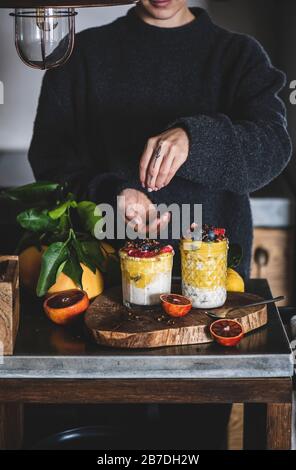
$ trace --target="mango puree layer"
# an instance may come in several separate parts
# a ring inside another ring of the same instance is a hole
[[[226,286],[227,268],[228,240],[225,240],[217,242],[212,242],[192,241],[182,240],[180,245],[181,255],[182,277],[182,282],[190,286],[197,288],[202,288],[216,290],[217,288]]]
[[[138,288],[145,288],[154,281],[155,278],[161,273],[169,273],[172,271],[173,261],[173,253],[166,253],[160,254],[152,258],[137,258],[129,256],[127,253],[121,250],[120,252],[121,268],[123,279],[125,282],[134,284]]]

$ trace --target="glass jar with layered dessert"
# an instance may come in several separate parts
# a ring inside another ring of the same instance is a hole
[[[154,240],[138,240],[134,241],[129,241],[119,252],[120,256],[122,276],[122,282],[123,304],[129,307],[133,305],[147,306],[160,304],[160,295],[171,291],[171,284],[173,260],[174,253],[173,248],[169,245],[163,245],[159,242]]]
[[[193,307],[198,308],[216,308],[221,306],[225,303],[227,295],[226,288],[227,268],[228,241],[225,235],[225,230],[206,226],[203,229],[202,240],[182,239],[180,248],[181,252],[182,286],[182,293],[191,300]]]

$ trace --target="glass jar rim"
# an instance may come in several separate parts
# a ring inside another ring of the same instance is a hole
[[[207,251],[215,252],[213,251],[223,251],[228,248],[229,243],[227,238],[223,239],[225,240],[207,242],[200,240],[193,240],[181,239],[180,242],[180,249],[183,251],[190,251],[194,252]]]
[[[121,259],[136,261],[142,261],[147,263],[155,261],[161,257],[162,258],[174,256],[174,251],[170,252],[160,253],[150,257],[144,258],[146,257],[136,257],[128,255],[128,253],[122,249],[119,250],[119,255]]]

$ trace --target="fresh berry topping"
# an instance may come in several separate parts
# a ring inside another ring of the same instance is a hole
[[[128,241],[123,249],[128,255],[128,256],[140,258],[151,258],[160,254],[169,253],[173,253],[173,247],[169,245],[162,246],[159,241],[147,239],[143,240],[137,240],[132,241]]]
[[[215,235],[220,236],[220,235],[225,236],[226,230],[223,228],[215,228],[214,231]]]
[[[212,241],[214,241],[216,239],[216,235],[214,231],[210,230],[212,231],[209,231],[207,235],[209,240]]]
[[[174,251],[172,246],[171,245],[167,245],[165,246],[160,249],[160,253],[172,253]]]
[[[226,230],[223,228],[216,228],[212,225],[205,224],[202,226],[201,235],[201,240],[204,242],[218,242],[222,241],[226,239]],[[192,235],[192,231],[190,229],[188,232],[188,237],[186,234],[185,239],[191,239],[193,242],[196,238],[195,239]],[[191,227],[195,226],[196,228],[197,224],[192,224]]]
[[[151,247],[149,244],[146,243],[142,245],[141,248],[142,251],[150,251]]]

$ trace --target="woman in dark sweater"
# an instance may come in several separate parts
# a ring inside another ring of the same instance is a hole
[[[230,241],[240,243],[245,251],[241,271],[243,275],[248,276],[251,255],[252,227],[249,193],[267,184],[283,170],[291,156],[291,143],[287,133],[285,109],[277,94],[285,84],[285,76],[273,67],[263,48],[253,38],[224,30],[213,23],[207,13],[201,9],[188,9],[186,0],[142,0],[127,15],[106,26],[87,30],[77,35],[76,46],[72,57],[64,67],[47,72],[44,79],[29,157],[36,179],[67,181],[74,193],[99,203],[105,202],[114,203],[116,196],[123,194],[127,199],[126,222],[135,215],[132,209],[136,203],[141,203],[147,210],[150,203],[203,203],[203,222],[226,228]],[[208,408],[196,411],[196,420],[211,423]],[[219,428],[218,412],[214,412],[215,425],[208,428],[211,442],[215,449],[214,431]],[[193,414],[191,408],[186,415],[183,407],[178,418],[169,409],[168,414],[181,423]],[[161,142],[161,154],[156,165],[153,155]],[[183,426],[183,442],[190,445]],[[146,229],[145,220],[141,219],[142,229]],[[166,432],[170,446],[172,436]],[[164,225],[167,220],[163,219],[157,222]]]
[[[249,193],[267,184],[283,170],[291,156],[291,144],[287,133],[285,109],[277,94],[284,87],[285,79],[284,74],[272,66],[268,57],[258,42],[251,37],[226,31],[213,23],[205,10],[197,8],[189,10],[185,0],[143,0],[123,17],[106,26],[90,29],[78,34],[73,55],[65,66],[45,73],[29,157],[36,179],[68,180],[73,191],[96,202],[112,202],[124,190],[129,205],[140,201],[145,207],[150,203],[203,203],[203,222],[225,227],[232,242],[240,243],[245,251],[241,272],[248,277],[251,253],[252,229]],[[153,152],[161,139],[163,143],[161,157],[152,177],[148,175]]]

